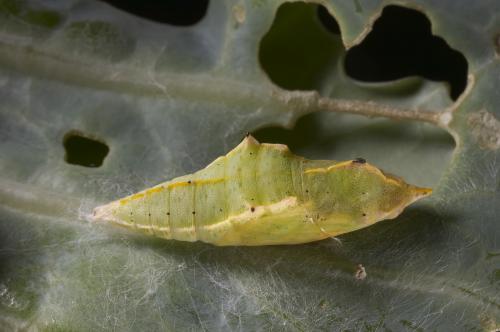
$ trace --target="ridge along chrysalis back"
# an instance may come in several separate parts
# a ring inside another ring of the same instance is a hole
[[[218,245],[260,245],[305,243],[335,236],[369,226],[381,220],[394,218],[400,214],[407,205],[430,194],[432,190],[407,184],[401,179],[383,172],[362,158],[340,162],[309,160],[293,155],[285,145],[275,144],[261,144],[248,134],[237,147],[224,156],[218,158],[205,168],[197,172],[179,177],[94,209],[94,219],[107,221],[133,230],[168,239],[188,241],[201,241]]]

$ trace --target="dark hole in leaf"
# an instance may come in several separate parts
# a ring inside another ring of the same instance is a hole
[[[344,48],[339,34],[332,34],[329,30],[336,31],[338,26],[335,20],[322,5],[300,2],[293,3],[285,3],[279,7],[274,21],[268,33],[262,38],[259,51],[259,59],[262,67],[272,81],[282,88],[292,90],[309,90],[320,89],[322,80],[330,73],[328,69],[336,63]]]
[[[207,11],[209,0],[101,0],[115,7],[135,15],[154,21],[161,23],[165,23],[178,26],[187,26],[196,24],[204,17]]]
[[[384,8],[381,16],[374,24],[372,30],[361,43],[348,51],[345,60],[345,68],[348,75],[362,81],[386,81],[398,79],[406,76],[419,75],[432,80],[449,82],[450,86],[450,95],[454,100],[464,91],[467,80],[467,61],[461,53],[451,48],[442,38],[432,35],[430,21],[424,14],[418,11],[398,6],[391,5]]]
[[[66,152],[65,159],[67,163],[89,167],[100,167],[102,164],[109,151],[109,147],[102,142],[85,136],[77,131],[71,131],[64,136],[63,143]]]
[[[336,34],[340,35],[341,33],[340,28],[337,22],[324,6],[318,6],[317,13],[318,17],[320,21],[327,30],[335,34]]]

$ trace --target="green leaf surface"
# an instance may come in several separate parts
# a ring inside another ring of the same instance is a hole
[[[0,330],[67,331],[163,331],[206,330],[210,331],[257,330],[309,331],[322,330],[490,331],[500,327],[500,140],[500,5],[499,1],[401,0],[396,4],[420,10],[430,19],[433,34],[442,37],[454,49],[463,53],[468,63],[468,86],[456,102],[450,99],[446,84],[414,76],[381,83],[363,83],[350,78],[342,67],[346,49],[360,43],[389,1],[333,0],[322,2],[339,23],[341,35],[329,32],[319,21],[311,6],[298,2],[299,10],[279,6],[285,1],[251,0],[212,0],[203,19],[191,26],[166,25],[135,16],[100,1],[0,0],[0,311]],[[370,162],[417,185],[434,187],[434,195],[407,209],[400,217],[340,237],[341,243],[333,239],[305,245],[221,248],[205,244],[167,241],[134,234],[108,225],[88,223],[88,215],[96,206],[202,167],[234,147],[248,131],[262,141],[286,143],[297,154],[316,159],[366,158]],[[64,142],[71,133],[104,143],[109,149],[100,168],[70,164]],[[406,113],[411,121],[367,117],[330,106],[339,100],[383,107]],[[367,278],[359,281],[353,276],[359,263],[366,267]],[[274,22],[281,22],[268,35]]]

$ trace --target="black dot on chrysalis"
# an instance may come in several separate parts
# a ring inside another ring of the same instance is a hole
[[[357,157],[359,158],[355,158],[352,162],[354,163],[363,164],[367,163],[365,162],[367,161],[363,158]]]

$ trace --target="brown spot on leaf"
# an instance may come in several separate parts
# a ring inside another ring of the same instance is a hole
[[[364,280],[367,276],[366,270],[362,264],[358,264],[357,269],[354,276],[356,280]]]
[[[500,57],[500,33],[497,33],[494,38],[494,42],[496,53],[496,55]]]
[[[245,8],[243,4],[238,4],[233,6],[232,11],[233,16],[235,23],[235,27],[237,27],[245,22],[246,16],[246,12]]]

